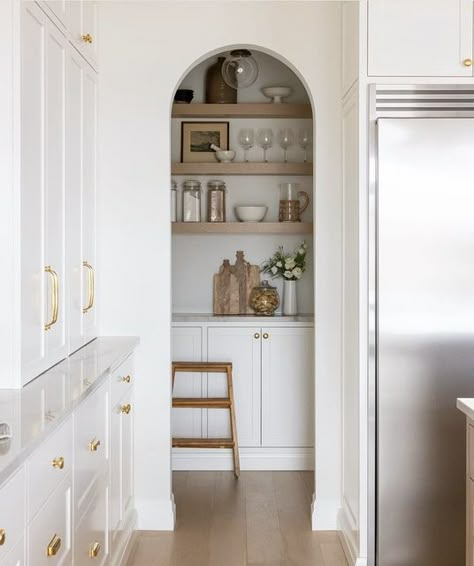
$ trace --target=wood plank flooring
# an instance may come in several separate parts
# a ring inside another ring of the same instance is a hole
[[[127,566],[329,566],[348,566],[336,532],[311,532],[310,505],[313,488],[313,472],[242,472],[239,480],[235,479],[232,472],[173,472],[173,489],[177,506],[177,522],[175,532],[141,532]]]

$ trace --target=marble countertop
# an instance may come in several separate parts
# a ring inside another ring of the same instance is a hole
[[[12,435],[11,439],[0,441],[0,486],[20,466],[35,449],[39,445],[71,415],[75,407],[94,392],[107,379],[108,375],[116,370],[135,349],[139,341],[134,337],[101,337],[88,344],[19,390],[4,389],[0,391],[0,423],[7,423]]]
[[[456,404],[457,408],[465,414],[469,418],[474,420],[474,399],[470,398],[458,398]]]
[[[303,314],[292,316],[285,316],[278,314],[271,316],[239,315],[215,315],[211,313],[174,313],[172,317],[173,323],[220,323],[224,322],[229,323],[243,323],[250,324],[257,323],[269,326],[276,324],[300,323],[307,324],[314,324],[314,314]]]

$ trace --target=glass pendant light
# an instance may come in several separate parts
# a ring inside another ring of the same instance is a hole
[[[249,87],[256,81],[258,74],[258,66],[250,51],[245,49],[232,50],[226,58],[222,66],[222,75],[225,82],[234,89],[240,89]]]

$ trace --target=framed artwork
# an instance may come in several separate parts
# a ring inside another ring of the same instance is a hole
[[[210,149],[210,145],[214,144],[224,150],[227,150],[229,145],[229,122],[182,122],[181,127],[181,162],[216,162],[214,150]]]

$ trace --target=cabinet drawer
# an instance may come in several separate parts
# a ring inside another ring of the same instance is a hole
[[[8,554],[5,559],[1,561],[2,566],[25,566],[26,562],[25,555],[25,541],[23,537],[15,546]]]
[[[25,525],[25,471],[22,469],[6,482],[0,490],[0,563],[3,564],[3,560],[15,545],[23,536]]]
[[[30,521],[56,487],[64,480],[66,476],[72,469],[72,443],[73,439],[72,430],[72,419],[69,419],[66,423],[38,448],[28,461],[28,484],[29,488],[28,509],[28,516]]]
[[[85,498],[92,488],[95,480],[106,467],[108,459],[108,385],[106,381],[76,412],[74,416],[74,457],[75,503],[76,509],[83,504]]]
[[[108,490],[105,481],[99,481],[97,489],[93,494],[90,502],[84,514],[75,528],[74,547],[74,566],[86,566],[92,563],[97,565],[101,565],[107,563],[108,551],[108,537],[107,512]]]
[[[28,553],[29,563],[35,566],[48,566],[71,565],[71,480],[70,475],[58,488],[46,503],[29,526],[29,549]]]
[[[131,355],[125,362],[121,364],[119,368],[110,376],[111,403],[113,407],[130,389],[132,387],[134,378],[133,371],[133,358]]]

